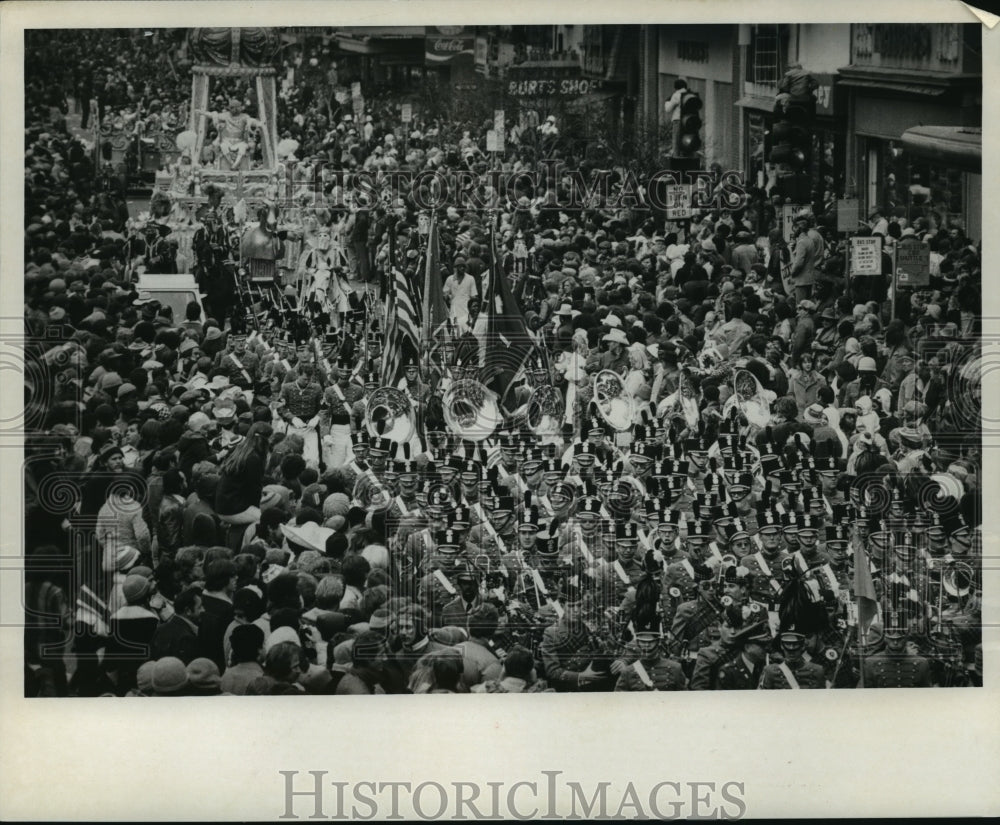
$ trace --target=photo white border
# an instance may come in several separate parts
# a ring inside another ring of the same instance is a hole
[[[22,699],[22,633],[16,626],[23,581],[18,569],[21,505],[20,453],[0,437],[0,667],[0,819],[139,820],[250,820],[278,818],[284,808],[282,770],[325,770],[341,781],[538,781],[543,770],[558,770],[587,788],[608,780],[615,801],[629,780],[642,792],[661,781],[744,781],[748,817],[997,815],[1000,811],[1000,746],[998,569],[984,570],[984,645],[987,688],[960,690],[712,693],[439,697],[178,699],[171,701],[78,699],[66,702]],[[903,0],[899,2],[663,2],[614,6],[605,2],[379,2],[93,2],[0,3],[0,336],[22,329],[23,123],[23,32],[24,28],[169,27],[180,25],[416,25],[534,23],[828,22],[976,22],[976,17],[957,0]],[[983,192],[998,192],[1000,29],[983,29]],[[984,471],[984,546],[997,547],[997,462]],[[14,420],[22,403],[19,376],[0,359],[0,421]],[[984,272],[999,272],[997,205],[984,198]],[[987,332],[1000,333],[1000,289],[983,290]],[[983,389],[984,410],[1000,410],[997,381],[989,379]]]

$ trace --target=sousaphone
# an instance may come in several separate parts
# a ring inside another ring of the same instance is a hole
[[[678,376],[678,387],[676,391],[662,400],[657,409],[658,417],[665,418],[670,423],[683,424],[677,429],[685,429],[694,430],[699,423],[700,413],[694,387],[683,369]]]
[[[636,400],[626,389],[622,378],[616,373],[610,370],[603,370],[595,375],[592,383],[593,401],[600,415],[611,427],[620,432],[628,431],[632,427],[636,412]]]
[[[555,387],[549,384],[536,387],[533,391],[527,404],[526,417],[528,426],[538,437],[560,435],[562,422],[565,412],[565,402],[561,392]]]
[[[727,401],[723,411],[724,415],[734,406],[742,412],[750,423],[761,428],[767,426],[771,417],[770,406],[764,395],[763,388],[757,378],[749,371],[745,369],[738,369],[733,378],[734,390],[733,394]]]
[[[975,583],[975,573],[972,567],[964,562],[959,561],[952,564],[945,572],[942,578],[942,585],[946,593],[954,598],[961,598],[967,596]]]
[[[416,431],[416,419],[412,404],[406,393],[396,388],[382,387],[373,392],[369,399],[365,418],[366,428],[371,436],[386,438],[399,443],[410,442]]]
[[[503,421],[497,395],[478,380],[462,379],[454,382],[445,393],[443,400],[443,414],[449,430],[465,441],[480,442],[490,437]]]

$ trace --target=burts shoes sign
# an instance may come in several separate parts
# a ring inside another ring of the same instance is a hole
[[[425,36],[425,58],[427,63],[437,65],[453,63],[459,61],[472,63],[475,50],[475,32],[467,32],[461,27],[428,27]]]

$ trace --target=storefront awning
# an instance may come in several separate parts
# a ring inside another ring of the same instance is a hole
[[[917,126],[906,130],[901,137],[903,148],[915,155],[980,174],[982,162],[982,128],[942,126]]]
[[[769,112],[773,112],[775,105],[775,98],[753,95],[746,95],[736,101],[736,105],[745,108]]]
[[[353,27],[348,29],[338,30],[334,33],[337,45],[343,50],[351,53],[372,55],[389,54],[400,47],[403,42],[422,43],[424,36],[424,27]]]
[[[878,79],[865,79],[864,78],[843,78],[839,82],[840,87],[847,87],[867,89],[890,90],[894,92],[902,92],[916,95],[931,96],[938,96],[943,94],[947,91],[947,87],[918,84],[904,83],[894,83],[890,85],[884,80]]]

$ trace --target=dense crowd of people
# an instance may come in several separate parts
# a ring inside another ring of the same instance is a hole
[[[849,238],[817,204],[797,212],[790,237],[781,229],[781,196],[752,188],[736,208],[705,207],[678,221],[642,203],[600,204],[582,191],[602,167],[599,146],[581,156],[560,139],[555,119],[512,123],[506,152],[497,160],[485,150],[486,123],[400,122],[401,97],[372,95],[360,118],[336,100],[329,61],[322,82],[302,70],[279,93],[279,132],[314,172],[298,180],[302,239],[325,254],[332,232],[345,252],[330,263],[349,295],[315,340],[256,318],[230,291],[214,289],[227,245],[195,244],[195,270],[209,297],[178,312],[136,290],[135,272],[159,271],[169,228],[153,219],[132,235],[123,194],[97,187],[92,154],[66,127],[67,99],[182,107],[191,86],[162,71],[176,43],[109,51],[88,40],[71,49],[50,33],[26,45],[38,54],[26,82],[25,267],[26,373],[26,695],[125,696],[358,694],[929,686],[981,685],[981,466],[979,372],[981,248],[950,215],[873,210],[855,236],[881,237],[882,273],[856,277],[845,270]],[[368,204],[340,197],[338,170],[437,170],[446,182],[464,172],[537,172],[543,159],[559,159],[565,170],[497,190],[484,177],[459,201],[429,213],[414,190]],[[398,317],[376,311],[400,276],[419,298],[440,292],[446,305],[445,333],[401,357],[397,389],[411,410],[390,409],[396,427],[386,429],[383,379]],[[893,247],[913,237],[930,245],[930,286],[893,291]],[[509,291],[517,305],[516,342],[498,336],[494,298]],[[508,366],[502,385],[478,380],[499,350],[529,353]],[[497,418],[486,437],[470,427],[469,407]],[[612,169],[611,200],[627,186],[630,169]],[[199,213],[208,233],[227,221],[211,210]]]

